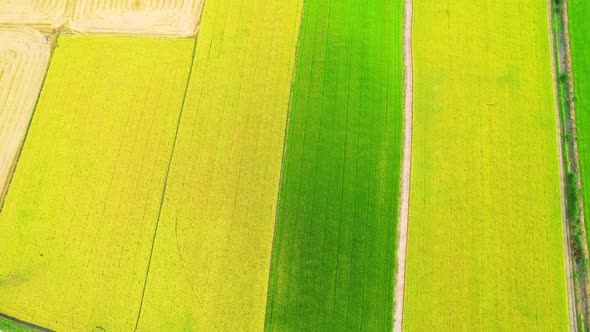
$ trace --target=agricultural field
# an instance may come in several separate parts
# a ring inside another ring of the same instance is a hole
[[[404,330],[468,331],[523,330],[567,331],[569,327],[566,282],[564,240],[560,191],[559,154],[547,3],[542,1],[430,1],[414,1],[413,42],[414,86],[413,141],[409,228],[403,322]]]
[[[32,30],[20,29],[22,30],[12,30],[0,31],[0,208],[21,146],[36,103],[47,68],[50,56],[50,42],[41,34]]]
[[[269,286],[266,326],[268,330],[284,331],[299,330],[392,330],[396,234],[402,134],[402,2],[376,1],[365,4],[355,1],[330,1],[306,0],[305,4],[289,116],[277,221]]]
[[[29,27],[48,32],[58,28],[63,31],[86,35],[115,35],[151,37],[186,37],[196,35],[203,6],[205,0],[171,0],[167,1],[155,0],[129,1],[113,0],[4,0],[0,2],[0,28]]]
[[[575,94],[575,107],[579,156],[580,162],[580,171],[584,201],[584,210],[586,230],[588,235],[590,232],[590,94],[590,5],[587,1],[575,0],[568,0],[569,31],[572,60],[572,67],[574,80]]]
[[[56,28],[63,24],[66,20],[69,8],[72,0],[2,0],[0,3],[0,28],[11,27],[28,27],[48,30]]]
[[[153,39],[110,37],[83,37],[63,35],[58,39],[55,51],[32,123],[0,217],[0,313],[49,328],[62,331],[103,329],[109,331],[132,330],[136,323],[168,165],[172,150],[195,42],[191,39]]]
[[[561,25],[550,26],[550,7],[564,2],[527,0],[442,1],[271,0],[0,0],[0,332],[49,330],[64,331],[294,331],[302,330],[437,331],[565,331],[581,321],[585,275],[571,270],[570,262],[576,258],[568,231],[563,166],[569,166],[559,140],[570,140],[573,126],[557,123],[566,108],[556,109],[556,78],[567,65],[551,57],[562,56]],[[568,1],[577,111],[577,130],[587,226],[590,215],[590,101],[584,94],[590,90],[590,4],[581,0]]]
[[[138,326],[139,330],[190,330],[259,331],[264,325],[268,277],[287,113],[295,58],[295,52],[303,0],[242,0],[235,2],[207,0],[201,23],[194,62],[170,168]]]
[[[153,0],[132,1],[104,0],[77,0],[73,7],[72,16],[68,27],[77,33],[99,35],[130,35],[164,37],[182,37],[191,36],[196,34],[204,0],[173,0],[169,1]]]

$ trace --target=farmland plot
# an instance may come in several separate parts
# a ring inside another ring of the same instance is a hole
[[[177,37],[190,36],[196,34],[204,0],[174,0],[170,1],[152,0],[143,1],[101,0],[76,0],[69,27],[77,33],[101,35],[133,35],[167,37]]]
[[[59,39],[45,83],[0,219],[0,313],[49,328],[62,331],[89,331],[93,330],[120,331],[133,329],[136,323],[157,218],[183,97],[188,78],[194,40],[184,39],[177,40],[103,37],[80,37],[63,35]]]
[[[305,4],[289,118],[271,272],[266,325],[268,330],[286,331],[295,330],[392,330],[397,215],[401,152],[402,118],[402,1],[380,1],[364,3],[352,0],[336,1],[306,0]]]
[[[138,327],[142,330],[214,330],[237,331],[261,330],[264,322],[268,276],[287,112],[302,0],[241,0],[237,1],[207,0],[201,24],[194,63],[170,169]]]
[[[51,29],[59,27],[66,19],[68,12],[70,0],[2,0],[0,3],[0,27],[13,26],[25,26],[38,28]]]
[[[439,1],[414,1],[413,55],[414,67],[414,118],[409,229],[403,326],[405,330],[467,331],[479,330],[568,331],[568,321],[564,246],[560,192],[559,158],[547,4],[543,1]]]
[[[20,148],[34,108],[48,65],[50,54],[50,47],[48,39],[40,33],[25,29],[21,30],[12,30],[0,31],[0,207],[15,164],[18,152]]]
[[[590,4],[588,1],[576,0],[568,0],[568,7],[570,42],[572,54],[572,66],[574,79],[575,95],[575,105],[578,146],[583,194],[585,207],[584,208],[585,221],[587,234],[590,234]]]

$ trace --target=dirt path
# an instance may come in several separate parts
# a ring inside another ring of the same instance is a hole
[[[410,188],[411,162],[412,136],[413,88],[412,42],[411,44],[413,9],[413,0],[406,0],[404,11],[405,11],[403,44],[404,62],[404,134],[403,157],[401,185],[401,193],[398,235],[397,262],[397,267],[395,295],[394,331],[401,332],[402,330],[403,307],[405,282],[405,269],[409,210]]]
[[[561,193],[562,212],[563,238],[565,251],[566,275],[570,327],[570,331],[577,331],[575,291],[572,276],[572,267],[573,263],[571,259],[569,240],[569,230],[567,220],[565,201],[565,178],[563,161],[559,165]],[[553,11],[552,0],[548,0],[548,14],[551,42],[551,46],[552,52],[551,56],[553,79],[555,105],[555,109],[557,120],[558,145],[560,161],[562,161],[563,155],[562,136],[560,115],[558,98],[559,98],[557,71],[555,55],[556,54],[553,30]]]

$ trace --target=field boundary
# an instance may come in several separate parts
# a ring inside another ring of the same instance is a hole
[[[2,313],[0,313],[0,319],[4,319],[6,320],[22,326],[23,327],[27,329],[29,329],[33,332],[54,332],[53,330],[34,324]]]
[[[188,91],[192,76],[196,53],[198,40],[194,37],[191,59],[181,106],[177,120],[175,132],[169,159],[168,162],[160,200],[156,222],[151,243],[150,253],[147,265],[144,282],[141,295],[134,331],[137,331],[139,324],[143,307],[144,300],[147,287],[150,269],[154,251],[158,228],[160,221],[165,199],[168,181],[178,137],[182,116],[186,102]]]
[[[555,58],[552,54],[551,58],[552,68],[552,77],[554,92],[554,97],[556,117],[557,137],[560,162],[559,163],[560,185],[561,206],[563,230],[563,236],[566,271],[566,277],[568,304],[568,313],[569,317],[570,331],[575,331],[578,324],[576,319],[577,315],[577,309],[575,303],[575,293],[572,276],[572,266],[573,264],[571,250],[568,239],[570,238],[569,234],[568,225],[566,197],[566,181],[564,173],[564,163],[562,158],[563,154],[563,140],[562,127],[560,119],[559,94],[557,79],[557,67]],[[553,12],[551,4],[553,0],[548,0],[549,25],[551,42],[552,53],[555,54],[555,39],[552,33]]]
[[[589,278],[587,237],[585,229],[584,210],[577,144],[577,136],[573,79],[567,7],[567,0],[548,0],[552,53],[552,58],[559,140],[560,155],[561,159],[560,167],[562,190],[562,201],[564,217],[564,226],[568,291],[570,311],[570,330],[575,331],[586,331],[588,315],[588,282]]]
[[[413,75],[412,42],[413,4],[413,0],[406,0],[404,5],[403,42],[404,72],[404,122],[402,172],[400,194],[400,211],[399,215],[396,283],[395,290],[394,332],[402,332],[405,279],[406,255],[409,212],[411,169],[412,138],[413,116]]]
[[[306,4],[307,0],[301,0],[301,12],[299,24],[299,28],[297,32],[297,38],[293,57],[291,81],[290,86],[288,100],[287,113],[285,117],[283,140],[283,148],[281,154],[281,160],[279,180],[276,196],[275,215],[272,234],[270,258],[268,264],[268,271],[265,310],[263,330],[266,331],[268,328],[268,314],[269,314],[271,282],[271,272],[273,264],[273,258],[275,254],[276,231],[279,218],[279,207],[281,195],[281,190],[283,182],[283,177],[285,169],[286,144],[288,136],[288,131],[289,121],[293,105],[292,104],[293,93],[295,89],[295,81],[298,64],[298,54],[300,46],[303,26],[305,15]]]

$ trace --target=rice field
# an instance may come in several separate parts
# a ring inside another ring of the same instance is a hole
[[[170,169],[149,272],[139,325],[140,329],[255,331],[263,329],[264,323],[268,276],[286,119],[302,0],[244,0],[233,6],[226,1],[208,0],[202,21],[191,77],[186,96]]]
[[[558,114],[555,96],[548,3],[530,0],[439,1],[203,0],[0,0],[0,332],[47,330],[66,331],[292,331],[300,330],[441,331],[565,331],[583,316],[568,305],[578,300],[567,285],[582,280],[565,265],[572,258],[565,238]],[[583,190],[586,194],[590,150],[587,87],[590,6],[579,0],[570,0],[569,9]]]
[[[40,33],[30,29],[16,29],[0,31],[0,207],[3,200],[21,146],[34,109],[35,105],[47,68],[50,56],[50,41]]]
[[[572,64],[575,92],[575,107],[577,130],[577,139],[580,163],[580,169],[584,201],[584,214],[586,222],[586,229],[587,235],[590,230],[590,94],[590,33],[590,3],[578,0],[571,0],[568,2],[569,20],[569,31],[571,47]]]
[[[471,330],[532,330],[565,331],[569,328],[560,190],[558,139],[553,85],[547,4],[542,1],[476,1],[423,1],[414,3],[413,57],[414,65],[414,112],[410,209],[403,324],[404,330],[466,331]]]
[[[84,37],[61,35],[58,40],[41,96],[0,217],[0,313],[56,330],[92,330],[99,326],[106,330],[128,330],[135,327],[163,189],[189,70],[194,39],[152,39],[109,37]]]
[[[396,233],[401,152],[402,116],[402,80],[401,33],[402,5],[388,1],[376,1],[366,4],[355,1],[326,1],[306,0],[305,4],[287,130],[270,280],[266,325],[268,330],[354,330],[365,328],[372,330],[392,330]]]

